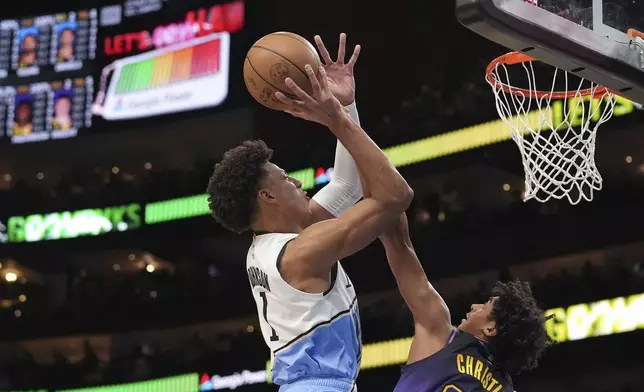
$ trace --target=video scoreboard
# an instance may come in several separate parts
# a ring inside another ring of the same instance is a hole
[[[99,0],[86,9],[29,17],[0,20],[0,143],[23,143],[75,137],[79,134],[106,131],[116,128],[114,123],[221,106],[229,97],[231,46],[239,45],[245,22],[245,0]]]

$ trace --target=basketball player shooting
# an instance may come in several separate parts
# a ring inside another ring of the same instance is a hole
[[[362,345],[358,309],[354,287],[338,261],[357,252],[373,241],[407,209],[413,197],[413,191],[392,165],[384,154],[359,126],[355,102],[353,69],[361,49],[358,45],[349,62],[344,63],[346,36],[341,34],[337,61],[333,62],[321,39],[315,38],[324,63],[319,70],[319,79],[309,64],[305,69],[313,89],[310,96],[290,79],[285,82],[296,98],[292,99],[278,92],[275,96],[287,106],[286,111],[295,116],[324,125],[338,138],[333,179],[310,200],[301,188],[302,184],[270,161],[273,152],[261,141],[248,141],[224,154],[222,161],[216,165],[208,187],[210,209],[216,219],[227,228],[239,233],[252,228],[254,237],[247,256],[247,271],[258,312],[263,337],[271,351],[273,363],[272,378],[282,392],[345,392],[354,391],[361,358]],[[362,196],[361,180],[371,191],[370,196],[355,204]]]
[[[473,304],[470,311],[456,328],[452,326],[450,312],[444,300],[429,282],[423,268],[416,255],[410,239],[406,215],[402,214],[397,224],[383,234],[380,238],[385,247],[388,261],[403,298],[412,312],[415,332],[406,364],[394,392],[513,392],[511,376],[536,367],[539,358],[550,341],[544,326],[546,318],[538,307],[527,282],[513,281],[505,283],[497,282],[488,301],[483,304]]]

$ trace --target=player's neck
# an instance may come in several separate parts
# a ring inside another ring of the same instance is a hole
[[[280,216],[260,216],[252,222],[251,227],[254,232],[279,233],[299,233],[303,230],[303,226],[291,220],[287,220]]]
[[[488,344],[489,340],[489,339],[484,333],[480,332],[472,334],[476,339],[483,343]]]
[[[483,332],[477,331],[471,331],[464,329],[458,328],[459,331],[467,333],[471,335],[478,340],[482,342],[487,344],[489,339],[488,338]]]

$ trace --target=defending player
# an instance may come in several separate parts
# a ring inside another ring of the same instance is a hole
[[[488,301],[484,304],[473,304],[470,311],[457,328],[452,327],[449,309],[441,297],[428,281],[425,273],[416,255],[409,236],[407,218],[403,213],[398,223],[381,236],[390,266],[402,295],[413,315],[415,332],[406,364],[394,392],[513,392],[513,384],[510,376],[537,366],[538,359],[550,341],[544,327],[546,318],[538,307],[527,282],[513,281],[505,283],[497,282]]]
[[[263,336],[271,351],[273,361],[272,380],[284,391],[346,392],[356,390],[355,383],[361,358],[361,332],[355,290],[338,260],[355,253],[373,241],[405,211],[413,196],[412,190],[381,151],[359,126],[355,109],[353,68],[360,50],[359,45],[348,63],[344,64],[346,36],[341,34],[337,61],[333,62],[319,37],[316,41],[325,65],[321,67],[319,82],[310,66],[305,68],[314,90],[310,97],[290,80],[285,81],[299,100],[293,100],[279,93],[275,96],[285,103],[292,115],[326,125],[338,139],[333,180],[310,200],[301,188],[302,184],[270,161],[273,152],[261,141],[248,141],[224,154],[222,161],[216,165],[208,187],[210,207],[216,219],[229,229],[239,233],[251,228],[255,234],[247,258],[247,271],[256,303]],[[362,182],[371,189],[371,196],[355,204],[362,196],[358,167],[364,175]],[[353,113],[353,120],[348,116],[347,111]]]

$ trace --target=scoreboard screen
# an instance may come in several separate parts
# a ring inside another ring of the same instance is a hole
[[[232,84],[241,86],[241,66],[230,69],[231,62],[241,63],[249,42],[244,41],[245,0],[91,0],[87,9],[22,18],[0,19],[0,143],[15,144],[76,137],[81,134],[112,131],[124,127],[115,126],[115,122],[131,121],[218,107],[225,109],[230,101],[239,100],[239,92],[229,90]]]
[[[21,143],[75,137],[79,129],[89,128],[92,122],[91,107],[94,89],[92,76],[84,78],[70,78],[45,82],[40,82],[0,88],[0,134],[8,137],[12,143]]]
[[[245,23],[245,5],[243,0],[140,0],[135,3],[118,1],[100,8],[99,47],[97,58],[103,65],[94,113],[107,122],[145,118],[220,106],[229,96],[231,52],[233,46],[242,48],[247,45],[239,39]],[[233,60],[242,64],[243,57]]]
[[[98,20],[97,22],[97,9],[92,9],[44,16],[0,21],[0,77],[9,81],[14,81],[18,78],[24,78],[38,76],[50,77],[52,73],[79,70],[90,63],[95,57],[96,53]]]

